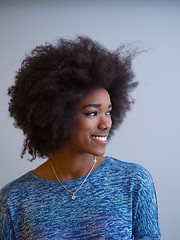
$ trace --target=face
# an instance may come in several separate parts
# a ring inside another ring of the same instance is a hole
[[[110,97],[108,93],[104,88],[100,88],[92,91],[84,98],[80,100],[77,106],[78,122],[78,132],[75,138],[72,139],[69,145],[74,150],[80,153],[87,153],[92,154],[97,156],[101,156],[105,153],[105,149],[108,141],[108,136],[112,123],[111,117],[111,113],[112,107]]]

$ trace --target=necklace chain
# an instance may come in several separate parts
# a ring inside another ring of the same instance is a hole
[[[69,190],[63,185],[58,176],[56,172],[52,162],[50,158],[50,160],[51,166],[54,174],[58,181],[65,190],[72,194],[72,197],[70,197],[74,200],[75,198],[75,194],[82,186],[85,182],[92,171],[97,161],[95,156],[93,166],[91,168],[89,172],[86,176],[85,178],[78,188],[73,192]]]

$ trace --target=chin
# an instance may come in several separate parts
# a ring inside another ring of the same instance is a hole
[[[95,156],[99,157],[104,155],[105,154],[105,150],[98,150],[96,151],[92,151],[91,154],[93,154]]]

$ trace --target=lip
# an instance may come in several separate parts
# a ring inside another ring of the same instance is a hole
[[[101,143],[105,145],[108,143],[108,135],[106,134],[93,134],[92,136],[91,134],[91,139],[98,143]],[[106,138],[106,140],[103,140],[99,138]]]

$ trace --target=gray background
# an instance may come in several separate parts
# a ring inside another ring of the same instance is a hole
[[[44,162],[39,159],[31,164],[26,158],[21,160],[20,156],[23,140],[23,135],[20,130],[13,128],[13,120],[8,117],[8,105],[7,88],[13,83],[15,73],[24,57],[25,53],[29,54],[31,49],[40,44],[47,42],[55,43],[59,37],[72,38],[78,35],[87,35],[103,44],[108,48],[115,49],[119,44],[135,42],[139,47],[150,50],[136,58],[133,65],[136,77],[140,84],[133,94],[136,101],[132,111],[128,113],[124,122],[107,147],[107,155],[111,155],[125,161],[140,163],[151,172],[155,183],[159,205],[159,214],[161,231],[163,240],[180,240],[179,233],[180,197],[179,176],[180,160],[179,145],[180,135],[179,131],[180,115],[180,67],[179,63],[180,49],[180,1],[132,1],[98,0],[50,1],[24,1],[7,1],[0,1],[0,99],[1,103],[0,108],[1,116],[0,133],[0,187]]]

